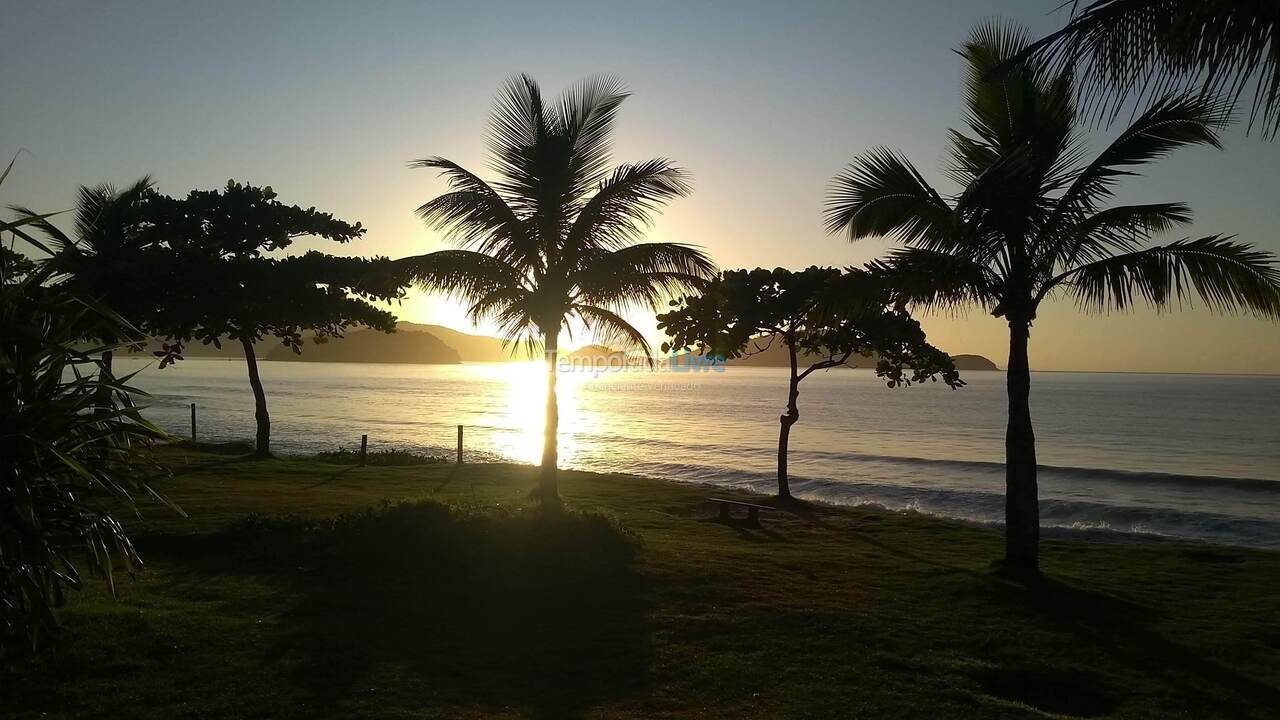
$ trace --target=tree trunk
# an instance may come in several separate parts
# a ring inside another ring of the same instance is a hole
[[[798,404],[798,383],[797,351],[789,340],[786,344],[789,352],[790,362],[789,387],[787,410],[780,418],[780,428],[778,445],[777,466],[778,498],[782,500],[788,500],[792,497],[789,489],[788,466],[788,454],[789,436],[791,428],[799,419]]]
[[[1005,565],[1010,569],[1035,572],[1038,568],[1039,519],[1038,510],[1037,467],[1034,435],[1029,404],[1030,380],[1028,356],[1029,322],[1010,320],[1010,351],[1007,374],[1008,410],[1009,414],[1006,438],[1006,548]]]
[[[270,418],[268,413],[265,395],[260,378],[253,344],[249,339],[241,338],[242,347],[245,355],[250,383],[255,397],[255,417],[257,426],[255,450],[255,455],[259,457],[268,457],[270,453]]]
[[[559,503],[557,475],[558,451],[557,440],[558,428],[557,369],[558,332],[544,332],[545,359],[547,367],[547,391],[544,433],[544,445],[542,457],[539,493],[543,502]]]
[[[95,407],[94,414],[99,416],[109,414],[112,403],[112,391],[105,383],[114,382],[113,365],[113,350],[104,350],[101,356],[101,363],[99,383],[96,389],[94,403]]]

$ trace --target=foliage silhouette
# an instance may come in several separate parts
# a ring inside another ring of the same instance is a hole
[[[1031,57],[1073,71],[1078,76],[1080,93],[1102,113],[1115,118],[1127,100],[1136,100],[1140,108],[1176,92],[1192,91],[1225,99],[1231,108],[1251,91],[1249,130],[1258,124],[1264,137],[1273,137],[1280,128],[1280,5],[1272,0],[1093,0],[1076,14],[1077,1],[1072,3],[1073,17],[1064,28],[1028,46],[996,74]]]
[[[100,368],[108,380],[112,377],[114,348],[121,343],[131,350],[143,349],[144,334],[150,326],[156,305],[148,293],[140,292],[139,288],[166,287],[174,283],[169,253],[159,244],[161,236],[148,219],[146,209],[156,194],[150,177],[144,177],[120,192],[109,184],[79,188],[74,215],[74,237],[65,233],[48,218],[26,208],[16,208],[20,216],[33,219],[32,227],[42,233],[45,244],[36,243],[52,255],[44,261],[53,269],[53,279],[72,295],[92,299],[128,319],[128,326],[110,327],[111,331],[128,333],[120,336],[87,338],[103,345]],[[109,392],[108,382],[100,386],[101,392]],[[22,233],[27,242],[36,242],[29,234]]]
[[[887,148],[875,148],[860,157],[834,180],[827,199],[827,227],[851,239],[890,234],[908,245],[872,266],[897,288],[898,299],[927,309],[978,305],[1007,320],[1011,331],[1008,370],[1009,423],[1006,438],[1006,564],[1012,569],[1036,569],[1039,533],[1035,445],[1029,406],[1030,379],[1027,350],[1030,329],[1042,300],[1056,293],[1066,294],[1088,311],[1125,310],[1142,301],[1159,309],[1200,298],[1211,310],[1244,310],[1275,319],[1280,313],[1280,273],[1272,255],[1219,235],[1143,248],[1150,238],[1190,221],[1190,209],[1180,202],[1106,207],[1121,180],[1136,174],[1136,169],[1187,145],[1219,146],[1215,130],[1227,120],[1219,104],[1194,96],[1159,101],[1087,163],[1071,73],[1057,72],[1035,57],[997,78],[992,72],[1029,46],[1024,31],[993,22],[979,26],[961,50],[969,69],[966,87],[968,132],[952,130],[948,176],[962,188],[953,198],[943,198],[908,160]]]
[[[110,350],[110,343],[76,349],[82,339],[123,337],[138,332],[117,315],[92,300],[70,293],[64,285],[50,284],[56,269],[47,263],[43,267],[30,266],[20,275],[6,272],[0,285],[0,655],[23,648],[35,650],[43,637],[57,626],[53,610],[64,602],[66,590],[81,588],[83,579],[77,563],[83,552],[88,572],[103,577],[113,593],[117,563],[130,573],[141,562],[121,524],[104,507],[108,498],[124,509],[132,509],[135,495],[157,496],[147,478],[160,472],[144,449],[167,435],[143,418],[131,398],[141,392],[105,371],[98,354]],[[14,221],[0,221],[0,234],[31,224],[34,214],[21,213]]]
[[[953,388],[963,385],[949,355],[929,345],[919,324],[904,309],[888,307],[891,297],[878,279],[863,271],[842,272],[832,268],[811,267],[803,271],[755,269],[724,272],[699,295],[672,302],[673,310],[658,316],[658,324],[673,340],[663,344],[663,351],[696,349],[699,354],[735,358],[762,352],[778,341],[786,348],[790,360],[787,409],[781,416],[777,457],[778,498],[791,500],[787,464],[790,429],[799,419],[798,399],[800,382],[814,372],[848,364],[851,358],[877,355],[876,374],[887,379],[889,388],[941,378]],[[799,357],[812,354],[822,358],[801,369]]]
[[[393,448],[370,450],[365,454],[364,463],[371,466],[402,466],[440,464],[452,462],[448,457],[422,454],[409,449]],[[361,454],[358,450],[339,447],[333,450],[317,452],[315,458],[327,463],[353,465],[361,462]]]
[[[508,342],[543,346],[548,382],[540,494],[546,502],[559,502],[556,484],[558,409],[555,383],[559,334],[577,320],[601,342],[650,350],[645,337],[622,316],[628,309],[655,309],[668,296],[694,290],[715,271],[712,262],[700,250],[680,243],[638,243],[656,211],[667,202],[691,192],[686,172],[664,158],[610,168],[614,119],[627,94],[618,80],[607,77],[586,79],[554,101],[546,102],[535,80],[523,75],[510,80],[499,94],[487,138],[498,180],[491,184],[453,162],[436,156],[412,162],[411,167],[437,169],[449,181],[450,191],[422,205],[417,212],[430,227],[443,231],[464,247],[398,260],[403,273],[424,289],[448,292],[468,303],[473,322],[493,321]]]
[[[191,192],[183,199],[155,195],[147,204],[147,219],[163,237],[174,284],[149,288],[154,307],[150,322],[156,334],[174,340],[157,353],[163,367],[182,358],[183,344],[193,339],[219,346],[226,337],[242,345],[255,401],[256,434],[255,455],[270,455],[270,418],[253,345],[270,333],[296,352],[302,352],[303,332],[310,331],[317,343],[341,335],[348,326],[363,325],[388,332],[394,331],[394,317],[368,301],[398,298],[401,292],[388,277],[388,261],[326,255],[314,250],[300,256],[276,258],[267,254],[287,249],[298,237],[315,236],[343,244],[361,236],[365,230],[314,209],[281,204],[272,188],[230,182],[221,190]]]

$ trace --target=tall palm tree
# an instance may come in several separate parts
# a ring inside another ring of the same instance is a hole
[[[1087,163],[1071,77],[1034,60],[997,79],[989,71],[1027,47],[1028,37],[1017,28],[991,23],[980,26],[961,50],[969,68],[966,89],[968,131],[951,131],[949,176],[962,190],[949,198],[936,191],[904,156],[883,148],[868,151],[834,180],[827,199],[826,218],[830,232],[847,232],[849,239],[889,235],[908,245],[877,265],[898,284],[901,300],[929,308],[978,305],[1007,320],[1011,332],[1007,379],[1009,418],[1006,439],[1006,564],[1012,569],[1036,569],[1039,531],[1035,445],[1029,406],[1028,338],[1040,304],[1055,293],[1073,298],[1083,310],[1124,310],[1141,301],[1162,308],[1198,297],[1213,310],[1242,310],[1273,318],[1280,316],[1280,272],[1272,256],[1220,235],[1143,247],[1154,236],[1191,221],[1190,209],[1182,202],[1108,206],[1121,179],[1136,175],[1136,168],[1186,145],[1219,146],[1215,131],[1226,114],[1211,102],[1197,97],[1177,97],[1158,102]]]
[[[685,172],[664,158],[610,168],[613,122],[626,93],[618,80],[607,77],[587,79],[547,104],[535,80],[523,75],[509,80],[498,95],[487,139],[497,180],[491,184],[452,161],[437,157],[413,161],[411,167],[438,169],[451,189],[417,209],[427,226],[441,230],[463,247],[400,260],[406,275],[424,289],[448,292],[468,303],[472,321],[494,321],[508,341],[534,348],[541,340],[547,365],[546,417],[540,493],[545,501],[558,501],[556,482],[558,411],[556,391],[556,363],[559,334],[572,321],[580,322],[600,341],[651,350],[643,335],[621,316],[630,308],[656,309],[666,297],[694,290],[714,274],[714,264],[698,249],[677,243],[639,243],[655,211],[668,201],[688,194],[691,189]]]
[[[149,176],[145,176],[122,190],[118,190],[112,185],[80,186],[74,211],[74,234],[69,236],[50,221],[25,208],[16,208],[21,215],[33,220],[32,225],[40,230],[50,243],[41,247],[52,254],[48,261],[55,277],[73,294],[101,302],[138,327],[145,326],[146,312],[154,304],[142,289],[151,284],[144,276],[153,269],[144,253],[154,246],[156,238],[150,237],[139,210],[141,204],[153,190],[154,184]],[[129,337],[93,337],[104,345],[100,368],[110,378],[113,366],[113,347],[131,341],[142,341],[142,337],[136,333]]]
[[[1099,100],[1099,109],[1117,111],[1126,99],[1154,100],[1176,90],[1198,89],[1208,94],[1224,96],[1233,106],[1242,96],[1252,93],[1250,127],[1259,122],[1264,136],[1273,137],[1280,126],[1280,4],[1273,0],[1094,0],[1081,9],[1079,0],[1072,0],[1072,18],[1065,27],[1027,47],[1021,57],[1034,56],[1077,69],[1085,94]]]

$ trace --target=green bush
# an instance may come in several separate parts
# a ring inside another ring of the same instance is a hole
[[[365,465],[374,466],[402,466],[436,464],[450,462],[448,458],[417,453],[409,450],[392,448],[367,452]],[[324,451],[316,454],[316,458],[323,462],[338,464],[358,464],[360,460],[360,454],[358,450],[351,450],[340,447],[331,451]]]

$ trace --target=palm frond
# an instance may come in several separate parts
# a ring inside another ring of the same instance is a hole
[[[532,177],[530,150],[549,136],[550,130],[539,86],[531,77],[521,74],[506,81],[499,93],[492,112],[487,133],[487,141],[493,160],[493,168],[511,183],[520,186],[536,185],[536,178]]]
[[[530,302],[530,291],[523,287],[506,285],[493,287],[480,295],[470,298],[470,304],[467,310],[468,319],[475,325],[499,317],[509,309],[513,307],[526,308]]]
[[[1046,293],[1059,286],[1065,287],[1083,309],[1094,311],[1127,310],[1141,301],[1159,309],[1175,302],[1181,305],[1196,296],[1212,310],[1221,312],[1244,311],[1270,318],[1280,318],[1280,270],[1275,256],[1220,235],[1195,239],[1185,239],[1166,245],[1120,255],[1092,262],[1061,274],[1047,284]]]
[[[48,222],[49,218],[62,214],[68,211],[61,211],[53,213],[37,214],[32,210],[19,206],[10,206],[9,208],[20,215],[15,219],[10,221],[0,221],[0,232],[10,232],[17,237],[50,256],[55,255],[64,245],[74,245],[73,241],[64,234],[54,243],[54,247],[50,247],[36,238],[25,230],[28,226],[45,228],[49,227],[58,232],[55,226]]]
[[[865,267],[876,281],[880,282],[898,306],[911,305],[927,310],[955,309],[968,304],[995,306],[1002,281],[986,265],[961,256],[920,248],[903,248],[890,253],[888,259],[873,261]]]
[[[525,278],[517,269],[495,257],[470,250],[444,250],[394,261],[394,273],[424,290],[442,292],[466,301],[474,303],[500,290],[526,287]]]
[[[94,187],[80,186],[77,195],[75,230],[77,239],[87,252],[94,254],[105,254],[121,248],[129,241],[128,232],[132,230],[134,225],[128,215],[134,208],[135,204],[155,185],[149,175],[141,178],[123,191],[117,191],[112,184],[102,184]]]
[[[610,346],[636,347],[642,350],[651,365],[653,364],[652,349],[643,334],[619,315],[607,309],[584,304],[574,304],[570,311],[578,316],[597,341]]]
[[[503,342],[503,346],[509,349],[513,356],[523,347],[530,356],[537,354],[544,329],[538,321],[538,308],[535,296],[531,293],[523,292],[515,296],[498,299],[486,307],[483,301],[472,305],[467,315],[474,322],[487,320],[494,324]]]
[[[609,251],[593,250],[584,256],[581,268],[571,278],[577,288],[576,300],[591,304],[617,307],[657,309],[664,300],[701,289],[716,273],[715,265],[701,249],[677,243],[644,243]]]
[[[585,247],[618,248],[638,239],[650,225],[653,213],[670,200],[688,195],[693,190],[686,171],[666,159],[659,158],[640,163],[621,165],[607,178],[601,182],[596,192],[581,208],[570,229],[566,245],[570,247]]]
[[[11,210],[18,214],[18,218],[4,228],[41,250],[51,255],[55,255],[72,250],[76,247],[76,241],[51,222],[50,218],[62,213],[39,214],[28,208],[21,206],[10,206]],[[28,226],[38,231],[48,239],[48,244],[38,241],[23,229]]]
[[[952,223],[951,208],[907,159],[887,148],[876,147],[859,157],[835,178],[827,194],[824,212],[828,233],[846,232],[850,240],[873,236],[893,236],[910,243],[927,238],[945,237]]]
[[[1077,222],[1064,224],[1065,233],[1054,236],[1051,242],[1043,243],[1047,250],[1042,267],[1043,273],[1052,274],[1055,267],[1070,268],[1082,263],[1104,259],[1118,252],[1131,252],[1137,250],[1142,243],[1157,235],[1168,232],[1180,225],[1190,224],[1192,220],[1190,207],[1183,203],[1155,203],[1149,204],[1118,206],[1102,210]]]
[[[1162,98],[1139,117],[1089,164],[1078,171],[1071,183],[1056,203],[1054,217],[1060,218],[1069,213],[1089,210],[1098,206],[1101,201],[1112,196],[1117,181],[1137,174],[1129,169],[1152,162],[1181,147],[1204,145],[1220,149],[1221,145],[1216,131],[1228,122],[1229,116],[1222,105],[1212,99],[1183,95]]]
[[[441,157],[430,157],[409,162],[409,167],[438,169],[443,177],[447,178],[451,192],[443,194],[420,206],[416,212],[427,226],[441,231],[450,239],[479,252],[492,253],[510,262],[520,261],[531,266],[531,256],[536,256],[536,244],[525,225],[497,191],[477,176],[454,162]]]
[[[975,131],[986,145],[1005,151],[1018,145],[1023,134],[1036,126],[1028,122],[1025,116],[1028,110],[1033,110],[1043,82],[1043,69],[1035,63],[1025,63],[1014,72],[993,81],[990,72],[1032,42],[1025,28],[1004,20],[991,20],[978,24],[958,52],[966,61],[965,96],[966,124]]]
[[[584,79],[561,94],[557,116],[559,127],[567,136],[571,149],[574,197],[578,197],[603,180],[611,158],[611,144],[613,128],[619,107],[628,96],[624,83],[618,77],[603,75]]]
[[[1223,98],[1233,107],[1251,90],[1249,130],[1259,124],[1264,137],[1273,137],[1280,126],[1280,4],[1267,0],[1094,0],[1070,20],[1066,27],[1034,43],[999,70],[1033,59],[1075,69],[1082,79],[1081,94],[1092,101],[1100,117],[1115,118],[1128,101],[1139,107],[1168,93],[1189,92]]]

